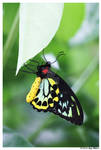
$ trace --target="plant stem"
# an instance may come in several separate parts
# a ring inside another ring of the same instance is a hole
[[[11,50],[15,42],[17,36],[18,30],[19,15],[19,8],[16,14],[15,18],[11,27],[11,29],[9,33],[8,37],[4,46],[3,58],[3,62],[4,68],[6,64],[8,59],[11,52]]]
[[[98,64],[98,59],[99,61],[98,56],[98,52],[96,55],[88,66],[84,71],[79,78],[74,84],[72,87],[72,89],[76,94],[78,92],[87,80],[91,75],[96,68]]]

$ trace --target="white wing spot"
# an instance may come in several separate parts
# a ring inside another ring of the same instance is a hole
[[[66,107],[66,102],[63,103],[63,108]]]
[[[61,101],[60,100],[59,105],[63,106],[62,105]]]
[[[62,114],[65,116],[67,116],[67,114],[65,110]]]
[[[61,113],[61,111],[62,110],[58,109],[58,112]]]
[[[69,111],[68,117],[72,117],[72,110],[70,106]]]

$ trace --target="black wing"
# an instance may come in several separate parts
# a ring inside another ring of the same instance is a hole
[[[58,115],[63,118],[69,121],[70,121],[75,124],[80,125],[83,123],[83,111],[81,106],[78,100],[78,99],[72,90],[64,80],[56,74],[50,70],[48,74],[47,73],[47,78],[52,78],[54,80],[56,84],[55,89],[56,91],[56,87],[59,88],[59,94],[57,95],[59,99],[59,101],[57,102],[55,102],[55,104],[53,108],[49,109],[49,111],[54,113],[54,114]]]

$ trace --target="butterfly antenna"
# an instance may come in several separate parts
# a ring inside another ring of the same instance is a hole
[[[57,55],[56,60],[51,63],[51,64],[55,63],[60,56],[65,55],[64,51],[60,51],[58,54],[58,57]]]
[[[34,74],[35,74],[37,73],[27,71],[25,70],[19,70],[22,72]]]
[[[44,53],[44,48],[43,51],[43,56],[45,61],[47,62],[47,60]]]
[[[39,65],[39,62],[36,60],[29,59],[31,60],[28,61],[36,63]]]
[[[27,66],[29,65],[24,64],[24,68],[25,67],[33,73],[35,74],[36,72],[32,69],[29,67]]]

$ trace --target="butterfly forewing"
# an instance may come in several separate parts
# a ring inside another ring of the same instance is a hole
[[[50,110],[52,112],[69,121],[70,121],[75,124],[81,125],[83,122],[83,113],[82,108],[75,94],[74,93],[64,80],[53,72],[51,70],[50,73],[48,75],[49,78],[52,78],[59,89],[58,99],[59,98],[58,104],[57,102],[55,106],[54,104],[54,108]]]

